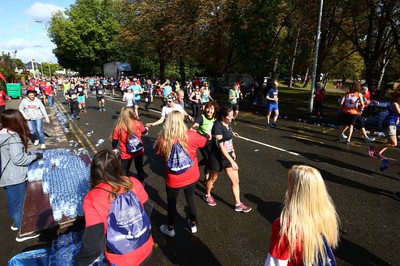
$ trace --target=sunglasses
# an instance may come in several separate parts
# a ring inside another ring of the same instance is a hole
[[[172,103],[173,101],[172,100],[168,100],[167,103]]]

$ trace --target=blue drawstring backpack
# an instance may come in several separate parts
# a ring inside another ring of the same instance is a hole
[[[336,262],[335,257],[331,248],[324,235],[322,235],[323,242],[324,246],[324,249],[326,257],[326,263],[323,263],[323,260],[320,252],[319,251],[318,258],[318,266],[336,266]]]
[[[194,163],[192,159],[191,159],[189,155],[179,143],[176,143],[172,146],[170,155],[167,161],[167,165],[171,172],[175,174],[179,174],[183,173],[191,167]]]
[[[144,149],[143,143],[140,140],[135,134],[131,134],[129,138],[128,137],[127,146],[127,152],[131,153],[132,154],[136,154],[140,152]]]
[[[138,198],[132,191],[120,194],[115,194],[115,198],[111,204],[108,216],[106,243],[107,248],[116,254],[127,254],[137,249],[147,242],[150,236],[151,230],[151,224],[150,220]]]

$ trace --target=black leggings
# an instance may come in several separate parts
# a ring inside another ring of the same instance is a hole
[[[199,149],[203,158],[205,161],[204,170],[204,174],[209,174],[209,161],[211,150],[211,146],[212,142],[211,140],[207,140],[206,145],[202,148]]]
[[[200,116],[201,115],[201,111],[202,107],[201,103],[194,103],[193,101],[192,106],[192,114],[193,118],[196,118]]]
[[[125,176],[128,176],[132,161],[133,159],[135,163],[135,167],[137,171],[138,175],[137,179],[141,182],[143,182],[145,177],[145,173],[143,167],[143,154],[141,154],[137,156],[129,159],[121,159],[122,174]]]
[[[195,222],[196,220],[196,214],[197,212],[194,197],[196,182],[192,184],[184,187],[178,188],[173,188],[166,186],[167,197],[168,209],[168,226],[173,227],[175,223],[177,213],[176,204],[176,200],[180,190],[184,190],[186,201],[188,205],[189,218],[191,222]]]

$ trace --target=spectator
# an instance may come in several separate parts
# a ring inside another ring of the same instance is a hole
[[[147,176],[143,168],[143,157],[144,149],[140,152],[136,154],[132,154],[127,151],[127,144],[129,137],[133,134],[141,141],[142,134],[147,134],[147,129],[143,125],[137,118],[132,108],[124,106],[121,110],[120,114],[112,132],[112,147],[116,153],[118,151],[116,149],[119,142],[119,148],[121,160],[122,173],[124,176],[128,176],[132,162],[133,160],[135,163],[135,167],[137,171],[138,175],[138,180],[143,182],[146,176]]]
[[[272,230],[271,243],[266,261],[264,266],[277,265],[332,265],[327,263],[329,259],[326,250],[324,250],[324,237],[329,246],[334,248],[337,246],[339,238],[339,219],[331,198],[328,193],[323,179],[320,173],[314,168],[303,165],[295,165],[289,170],[288,177],[288,187],[286,191],[284,206],[279,218],[272,223]],[[318,264],[320,254],[323,264]]]
[[[173,111],[167,118],[165,126],[161,132],[156,142],[156,150],[158,155],[168,160],[173,145],[176,143],[180,143],[189,155],[193,162],[193,165],[187,170],[180,174],[173,174],[168,167],[165,167],[166,185],[168,212],[168,223],[160,226],[160,230],[162,233],[171,237],[175,236],[174,226],[177,213],[176,204],[177,197],[180,190],[184,191],[185,196],[188,207],[189,218],[188,223],[190,229],[192,233],[197,233],[197,214],[194,197],[195,188],[200,176],[196,152],[198,148],[203,147],[206,143],[206,138],[193,131],[188,129],[184,122],[184,117],[182,113],[178,111]]]
[[[0,90],[0,113],[4,111],[5,109],[5,104],[6,106],[5,100],[9,100],[11,99],[4,91]]]
[[[323,87],[321,82],[317,82],[316,84],[315,101],[314,107],[314,111],[316,118],[321,119],[323,119],[323,104],[326,96],[325,95],[325,88]]]
[[[119,194],[124,193],[130,190],[135,194],[144,208],[144,209],[149,218],[152,210],[152,205],[142,184],[135,178],[124,176],[121,171],[117,156],[111,150],[102,150],[95,155],[91,163],[90,180],[91,189],[84,199],[83,206],[85,217],[85,230],[83,236],[83,244],[81,249],[75,259],[75,265],[80,266],[85,266],[90,264],[104,252],[107,261],[109,265],[143,265],[149,258],[152,252],[154,241],[151,235],[143,245],[132,251],[126,254],[113,254],[106,246],[106,240],[108,221],[108,216],[112,201],[115,197],[115,193]]]
[[[0,114],[1,125],[0,128],[0,140],[1,162],[0,187],[4,188],[6,196],[7,210],[14,223],[11,227],[12,230],[16,231],[21,229],[22,216],[24,205],[26,190],[28,166],[34,160],[43,158],[43,154],[39,153],[32,155],[27,154],[28,141],[30,136],[30,131],[25,120],[20,111],[13,109],[7,109]],[[23,237],[18,234],[16,238],[17,243],[40,236],[36,233],[35,233]]]

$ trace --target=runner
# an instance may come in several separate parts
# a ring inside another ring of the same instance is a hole
[[[234,88],[231,88],[229,92],[229,96],[228,101],[230,105],[230,107],[233,111],[233,123],[236,124],[236,119],[239,113],[239,107],[238,100],[243,98],[242,94],[240,90],[240,85],[239,83],[235,83],[233,87]]]
[[[138,111],[140,103],[141,95],[143,92],[143,90],[141,86],[139,81],[135,78],[133,79],[132,92],[134,96],[134,100],[133,103],[134,107],[134,111],[136,115],[137,119],[139,119],[139,115]]]
[[[276,128],[278,127],[277,123],[276,123],[279,116],[278,97],[278,83],[279,82],[275,81],[272,88],[267,92],[267,94],[265,98],[266,99],[268,103],[267,108],[267,123],[266,127],[269,128],[271,127]],[[272,113],[273,112],[274,112],[274,116],[272,126],[270,123],[270,117]]]
[[[86,106],[85,102],[87,97],[88,97],[87,92],[84,85],[78,80],[75,87],[77,91],[78,95],[77,97],[78,107],[81,112],[86,113]]]
[[[70,88],[65,94],[65,98],[68,102],[70,106],[71,117],[74,118],[78,119],[80,118],[79,114],[78,101],[78,91],[74,83],[72,83]]]
[[[211,142],[212,136],[212,128],[216,119],[216,111],[218,107],[217,103],[212,101],[205,105],[205,108],[203,114],[197,118],[191,129],[196,131],[203,136],[207,138],[207,143],[203,148],[199,148],[202,155],[204,164],[204,176],[205,174],[204,183],[206,183],[209,178],[209,163],[211,148],[212,140]]]
[[[126,92],[124,92],[123,96],[122,101],[125,102],[125,106],[131,108],[133,108],[134,94],[132,92],[133,86],[128,86],[130,87],[126,88]]]
[[[161,115],[160,119],[155,122],[151,123],[146,123],[146,127],[150,127],[158,125],[163,123],[168,115],[173,111],[178,111],[184,115],[184,116],[189,118],[190,121],[193,121],[193,117],[187,114],[187,112],[183,109],[181,105],[175,103],[176,99],[175,95],[173,94],[169,94],[166,101],[167,103],[167,105],[162,108]]]
[[[102,84],[101,85],[100,80],[96,80],[95,86],[94,87],[96,94],[96,98],[98,102],[99,110],[100,111],[106,111],[105,107],[104,109],[105,103],[105,98],[104,100],[105,91]]]
[[[210,164],[210,177],[206,184],[206,194],[202,197],[209,206],[216,206],[216,203],[214,199],[211,195],[211,191],[221,171],[224,169],[230,180],[232,191],[234,196],[235,204],[234,210],[238,212],[249,212],[253,209],[241,202],[240,197],[239,175],[238,172],[239,168],[236,162],[236,155],[232,140],[233,136],[239,137],[238,133],[233,132],[230,124],[233,118],[233,110],[223,106],[218,109],[217,121],[214,124],[212,130],[212,144],[209,162]]]

